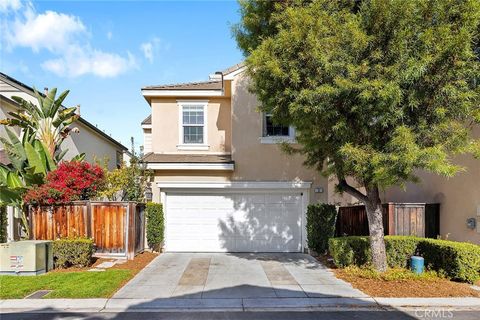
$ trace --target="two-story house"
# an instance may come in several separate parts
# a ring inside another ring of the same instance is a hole
[[[283,141],[295,144],[295,128],[273,124],[270,114],[258,113],[258,101],[247,89],[248,78],[244,74],[244,66],[240,64],[210,76],[210,81],[202,82],[143,87],[142,94],[151,107],[151,115],[143,121],[145,161],[154,172],[153,201],[163,203],[165,215],[165,250],[170,251],[235,251],[248,252],[263,251],[300,252],[306,247],[305,224],[305,213],[308,203],[327,202],[329,192],[333,197],[333,191],[327,179],[314,170],[305,167],[301,156],[286,155],[280,148],[279,143]]]
[[[321,176],[317,171],[305,167],[301,155],[286,155],[279,146],[279,142],[295,143],[295,128],[277,125],[272,122],[270,115],[258,112],[258,102],[254,95],[248,91],[248,78],[245,74],[245,67],[240,64],[210,76],[209,81],[144,87],[141,92],[151,107],[151,114],[143,122],[145,162],[154,172],[153,201],[163,203],[165,215],[165,251],[211,251],[250,252],[260,251],[299,252],[306,248],[305,217],[307,204],[320,202],[337,203],[358,203],[357,199],[335,193],[333,180]],[[467,156],[459,159],[459,163],[467,167],[467,171],[450,180],[431,174],[419,173],[423,180],[421,184],[408,186],[406,192],[394,187],[383,192],[382,201],[441,203],[440,232],[442,236],[449,235],[449,239],[480,243],[480,161]],[[471,219],[467,222],[472,217],[478,225],[472,228]]]

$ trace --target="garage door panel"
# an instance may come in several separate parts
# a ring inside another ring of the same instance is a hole
[[[297,194],[276,194],[256,192],[257,193],[189,194],[177,194],[167,193],[166,214],[166,247],[167,251],[259,252],[297,252],[301,250],[301,196]]]

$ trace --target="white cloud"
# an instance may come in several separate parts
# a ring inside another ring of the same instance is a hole
[[[153,63],[155,57],[161,49],[168,49],[169,47],[168,45],[162,44],[161,40],[159,38],[155,37],[152,40],[145,42],[140,45],[140,49],[143,53],[144,57],[151,63]]]
[[[1,0],[0,3],[0,12],[4,12],[5,13],[11,11],[15,11],[19,10],[22,6],[21,1],[19,0]]]
[[[88,74],[92,74],[96,76],[104,78],[117,76],[127,70],[138,67],[134,57],[131,53],[127,53],[127,58],[114,53],[110,53],[95,49],[89,48],[84,48],[76,46],[72,46],[61,58],[47,60],[42,64],[42,68],[46,70],[54,73],[60,76],[77,77]]]
[[[53,11],[48,11],[38,14],[32,4],[28,3],[21,14],[16,14],[14,20],[5,24],[5,40],[7,48],[24,47],[31,48],[34,53],[44,49],[56,56],[41,63],[43,68],[60,76],[75,77],[90,74],[101,77],[114,77],[137,66],[134,56],[128,52],[123,56],[119,54],[108,52],[92,47],[89,41],[90,36],[84,24],[79,17]]]

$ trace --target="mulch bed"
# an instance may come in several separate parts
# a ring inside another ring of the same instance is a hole
[[[354,288],[358,289],[371,296],[376,297],[423,297],[427,298],[434,297],[480,297],[480,291],[472,289],[470,284],[456,282],[445,279],[411,280],[393,280],[373,279],[363,278],[356,275],[348,274],[346,270],[336,268],[329,256],[319,255],[314,257],[324,265],[328,267],[334,272],[336,277],[350,283]],[[480,281],[475,285],[480,286]]]
[[[471,288],[469,284],[450,281],[446,279],[418,280],[394,280],[388,281],[381,279],[368,279],[350,275],[341,269],[332,269],[337,277],[350,283],[356,288],[371,296],[378,297],[480,297],[480,292]]]

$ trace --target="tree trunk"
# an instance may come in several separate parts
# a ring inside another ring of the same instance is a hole
[[[367,192],[366,197],[363,201],[365,205],[368,220],[370,237],[370,244],[372,256],[372,261],[374,268],[378,271],[382,272],[386,271],[387,267],[385,244],[384,239],[383,216],[382,204],[379,195],[379,191],[377,185],[372,187],[366,187]]]

